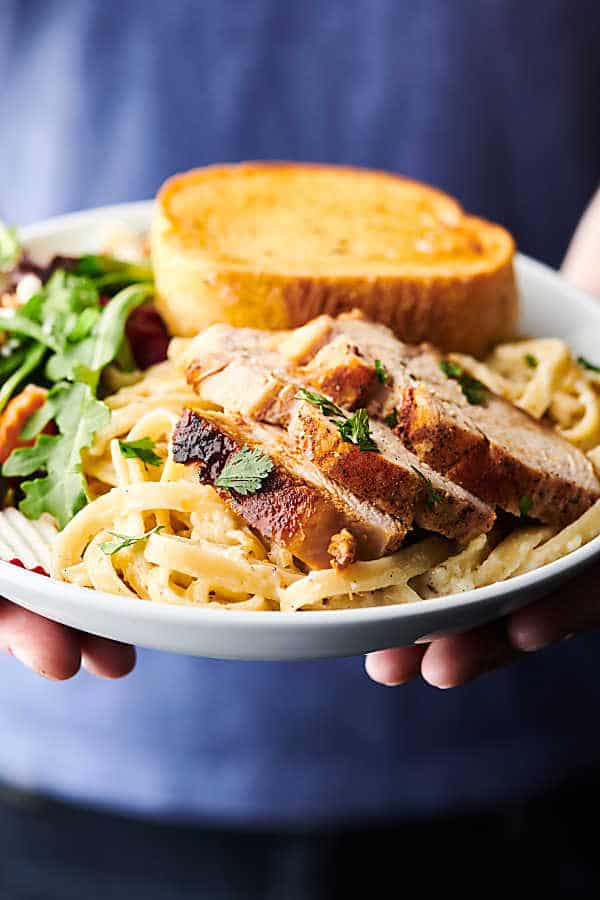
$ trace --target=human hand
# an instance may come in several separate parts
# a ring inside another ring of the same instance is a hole
[[[508,663],[523,653],[534,651],[586,629],[600,626],[600,566],[596,566],[558,591],[500,621],[464,633],[441,638],[428,644],[380,651],[366,657],[366,672],[376,681],[385,685],[403,684],[420,675],[431,685],[442,688],[458,686],[478,676]],[[600,189],[581,219],[563,263],[562,274],[579,287],[600,297]]]
[[[118,642],[83,633],[41,617],[0,597],[0,649],[12,655],[29,668],[50,679],[65,680],[75,675],[81,666],[94,675],[107,678],[117,678],[128,674],[134,667],[136,658],[134,648]]]
[[[441,688],[458,687],[480,675],[507,664],[525,653],[536,651],[587,629],[600,626],[600,566],[596,566],[552,594],[502,620],[459,634],[443,637],[430,643],[380,651],[367,655],[366,671],[373,680],[388,686],[403,684],[420,675],[431,685]]]

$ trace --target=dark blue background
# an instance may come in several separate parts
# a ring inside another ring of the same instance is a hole
[[[600,4],[587,0],[421,0],[366,0],[218,2],[44,2],[4,0],[0,7],[0,214],[22,223],[71,209],[149,197],[172,172],[213,161],[264,158],[321,160],[385,167],[437,184],[457,195],[468,208],[507,224],[525,251],[557,265],[600,174]],[[7,659],[0,660],[0,777],[73,799],[164,815],[238,822],[381,818],[489,806],[540,791],[599,761],[598,637],[589,637],[538,655],[462,689],[445,694],[417,683],[391,692],[366,680],[360,660],[284,665],[223,663],[143,652],[136,674],[120,684],[103,684],[83,674],[68,685],[50,686]]]

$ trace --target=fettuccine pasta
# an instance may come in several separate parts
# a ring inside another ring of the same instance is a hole
[[[507,530],[498,524],[489,535],[479,535],[463,549],[440,537],[429,537],[381,559],[354,563],[344,570],[303,571],[285,549],[264,544],[210,486],[200,484],[191,469],[173,462],[171,436],[183,408],[206,409],[170,360],[152,368],[139,380],[130,379],[106,401],[113,413],[109,425],[99,433],[83,461],[92,502],[76,515],[54,542],[52,566],[54,577],[114,594],[162,603],[189,604],[207,608],[264,611],[324,610],[402,603],[451,594],[491,584],[556,560],[600,534],[600,502],[559,533],[544,525],[526,525]],[[535,339],[500,345],[484,363],[456,353],[452,358],[491,389],[539,419],[546,418],[566,439],[586,451],[600,473],[600,376],[577,363],[564,342],[553,339]],[[139,459],[123,458],[118,441],[135,441],[150,437],[161,464],[147,466]],[[125,535],[139,538],[111,553],[106,548]]]

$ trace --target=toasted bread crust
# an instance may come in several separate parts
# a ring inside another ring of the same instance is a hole
[[[506,230],[476,217],[467,216],[456,201],[436,189],[388,173],[342,167],[284,163],[248,163],[237,166],[218,166],[194,170],[167,180],[159,194],[151,242],[161,311],[173,333],[188,336],[215,322],[274,329],[294,328],[323,313],[336,314],[356,307],[392,328],[401,339],[414,343],[427,339],[441,347],[479,355],[514,332],[519,312],[512,263],[515,245]]]

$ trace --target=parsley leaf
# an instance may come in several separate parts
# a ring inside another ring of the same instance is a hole
[[[583,356],[578,356],[577,361],[580,366],[587,370],[595,373],[600,374],[600,366],[596,365],[592,363]]]
[[[530,497],[525,495],[520,498],[519,504],[519,508],[521,516],[523,517],[527,517],[533,505],[533,502]]]
[[[529,368],[534,369],[538,368],[538,360],[536,356],[530,353],[527,353],[524,358],[526,363]]]
[[[269,457],[264,454],[257,448],[251,450],[245,443],[240,450],[230,456],[215,482],[215,486],[229,491],[234,490],[243,497],[258,492],[273,468],[273,464]]]
[[[87,502],[86,484],[81,465],[81,451],[91,445],[95,433],[109,422],[110,412],[107,406],[96,399],[87,385],[80,383],[66,386],[54,399],[57,403],[56,422],[59,433],[55,435],[39,435],[34,446],[15,450],[4,464],[2,474],[7,477],[25,477],[40,472],[45,473],[40,477],[20,483],[25,496],[19,505],[20,510],[29,518],[36,519],[46,512],[53,516],[62,529]]]
[[[448,378],[457,380],[463,375],[463,371],[461,366],[448,360],[442,360],[439,364],[440,369],[444,372]]]
[[[443,504],[444,500],[442,496],[438,491],[434,489],[431,480],[424,475],[418,468],[411,464],[411,467],[425,485],[427,490],[426,503],[428,509],[433,510],[437,504]]]
[[[391,413],[384,418],[385,423],[389,428],[393,429],[397,426],[398,422],[398,413],[396,408],[394,408]]]
[[[350,417],[341,409],[323,395],[301,387],[298,397],[320,409],[323,414],[330,418],[334,416],[340,416],[340,419],[334,419],[334,423],[337,425],[340,435],[345,442],[356,444],[362,450],[378,450],[377,446],[373,439],[370,431],[368,414],[366,409],[359,409]]]
[[[126,458],[132,459],[137,458],[145,464],[143,465],[161,466],[163,462],[162,458],[154,452],[155,443],[150,437],[145,437],[135,441],[119,441],[119,448],[122,455]]]
[[[375,359],[374,364],[377,378],[380,383],[385,385],[389,379],[389,374],[386,368],[383,364],[379,359]]]
[[[483,383],[467,374],[463,374],[459,380],[459,384],[464,395],[470,404],[475,405],[486,405],[486,388]]]
[[[22,254],[22,249],[18,238],[16,229],[8,226],[0,221],[0,272],[7,272],[17,264]]]
[[[152,535],[157,533],[165,527],[162,525],[158,525],[141,535],[137,536],[130,536],[114,532],[108,532],[117,540],[109,542],[105,542],[100,545],[101,550],[106,556],[111,556],[122,550],[130,547],[142,541],[146,540]]]
[[[357,445],[361,451],[372,450],[378,450],[377,446],[370,432],[369,417],[366,409],[362,408],[356,411],[351,417],[335,422],[338,428],[340,435],[345,442]]]
[[[345,413],[335,404],[323,395],[304,388],[300,388],[298,398],[304,400],[314,406],[319,408],[323,414],[329,417],[335,415],[345,417]]]
[[[461,366],[448,360],[442,360],[439,364],[440,368],[448,378],[456,380],[468,402],[473,405],[486,405],[487,390],[484,384],[477,379],[464,372]]]

